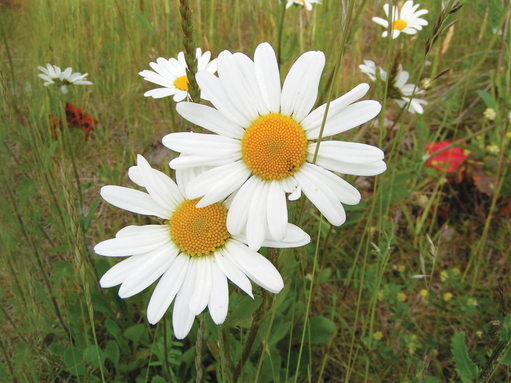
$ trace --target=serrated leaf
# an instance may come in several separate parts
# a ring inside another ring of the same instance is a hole
[[[472,383],[477,378],[478,374],[478,369],[477,367],[468,356],[467,350],[464,339],[465,339],[465,332],[461,332],[454,335],[451,346],[451,351],[456,365],[456,369],[463,383]]]

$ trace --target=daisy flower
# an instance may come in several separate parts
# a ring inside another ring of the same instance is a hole
[[[317,4],[321,4],[321,1],[319,0],[287,0],[286,9],[290,8],[293,4],[301,5],[306,7],[308,11],[311,11],[312,9],[312,4],[317,3]]]
[[[392,32],[392,38],[397,38],[401,32],[412,35],[417,33],[418,30],[422,30],[422,26],[427,26],[429,22],[419,17],[429,12],[425,9],[417,11],[419,4],[414,5],[413,0],[408,0],[402,7],[401,12],[399,12],[396,6],[393,6],[391,11],[388,3],[383,6],[387,19],[385,19],[378,17],[373,17],[372,20],[376,23],[385,27],[385,28],[389,28],[389,23],[388,19],[391,18],[392,22],[390,28]],[[387,37],[389,31],[384,31],[381,37]]]
[[[197,73],[197,83],[215,107],[186,102],[177,105],[177,112],[187,120],[217,134],[175,133],[164,136],[163,142],[168,148],[187,155],[172,160],[169,165],[176,170],[204,166],[213,167],[193,179],[188,185],[185,196],[190,199],[203,197],[197,206],[202,207],[222,200],[236,191],[227,219],[227,228],[231,234],[238,235],[245,227],[249,246],[253,250],[260,249],[267,229],[273,239],[279,241],[285,237],[288,218],[285,194],[290,193],[290,200],[299,198],[302,190],[332,225],[339,226],[345,222],[346,216],[342,203],[353,205],[361,200],[358,190],[330,171],[356,175],[376,175],[385,171],[384,154],[379,148],[363,144],[333,140],[322,142],[315,164],[313,162],[326,104],[311,112],[316,101],[321,74],[325,63],[325,55],[319,51],[306,52],[293,65],[282,87],[275,52],[267,42],[256,47],[254,62],[242,53],[222,52],[218,58],[218,77],[206,72]],[[343,96],[331,102],[323,137],[334,136],[366,122],[376,116],[382,109],[377,101],[368,100],[354,103],[368,92],[369,85],[361,84]]]
[[[77,72],[72,73],[72,68],[68,67],[62,72],[60,68],[54,65],[47,64],[45,68],[41,66],[36,67],[43,73],[37,75],[45,81],[44,86],[47,86],[51,84],[55,84],[60,87],[61,92],[65,95],[68,91],[67,86],[72,85],[92,85],[92,82],[84,79],[89,73],[82,74]]]
[[[391,80],[387,94],[389,98],[395,99],[397,104],[403,109],[407,104],[410,104],[408,111],[413,114],[415,113],[422,114],[424,110],[422,105],[428,105],[427,101],[420,99],[414,97],[424,94],[424,90],[417,90],[414,84],[406,84],[409,78],[409,74],[407,71],[403,71],[401,63],[398,65],[397,71]],[[369,60],[364,60],[364,64],[359,65],[360,70],[369,77],[372,81],[376,82],[380,80],[386,83],[387,79],[387,72],[380,67],[377,68],[374,62]],[[413,94],[414,98],[411,97]]]
[[[144,290],[160,277],[147,307],[147,319],[152,324],[158,323],[174,300],[173,317],[173,327],[176,338],[183,339],[189,333],[195,317],[207,307],[214,322],[222,324],[227,316],[229,295],[227,278],[253,298],[250,280],[274,294],[280,292],[284,285],[282,278],[272,263],[263,256],[247,247],[245,234],[230,235],[226,229],[227,204],[216,203],[204,208],[197,208],[197,199],[189,200],[184,197],[184,187],[194,175],[192,171],[177,171],[177,184],[163,173],[152,168],[140,154],[137,158],[137,165],[129,169],[129,177],[136,184],[146,189],[148,193],[132,189],[110,185],[101,188],[101,195],[105,201],[119,208],[139,214],[153,216],[165,220],[163,224],[125,227],[118,232],[114,238],[102,242],[93,247],[96,253],[103,256],[129,258],[117,264],[104,274],[100,281],[101,287],[106,288],[121,284],[118,295],[122,298],[128,298]],[[287,236],[281,242],[265,240],[263,245],[282,248],[303,246],[310,241],[310,237],[296,226],[288,225]]]
[[[188,91],[187,65],[185,59],[184,52],[180,52],[177,57],[177,61],[175,58],[166,59],[161,57],[156,60],[156,63],[152,62],[149,64],[154,71],[146,70],[139,72],[139,75],[143,76],[145,80],[165,87],[150,90],[144,93],[145,97],[161,98],[174,95],[173,100],[176,102],[180,102],[189,96]],[[211,52],[207,51],[202,55],[201,48],[196,48],[197,71],[206,71],[213,74],[217,71],[216,59],[210,61],[211,56]],[[201,98],[207,100],[201,92]]]

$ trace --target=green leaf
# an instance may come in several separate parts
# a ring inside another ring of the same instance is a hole
[[[118,367],[119,359],[120,355],[119,348],[116,342],[112,340],[110,340],[107,344],[105,350],[105,358],[107,358],[113,362],[116,368]]]
[[[71,347],[66,350],[63,358],[64,364],[66,367],[66,371],[71,374],[75,376],[83,375],[85,371],[85,364],[83,358],[83,354],[82,350],[77,347]]]
[[[483,90],[478,90],[476,92],[481,99],[482,99],[488,109],[489,108],[495,109],[495,105],[494,101],[489,93]]]
[[[146,327],[145,325],[140,323],[141,324],[136,324],[130,327],[124,332],[124,336],[129,339],[133,341],[134,343],[138,343],[142,337],[143,336],[144,336],[147,331],[146,332]]]
[[[105,323],[105,326],[109,333],[121,343],[125,343],[123,342],[122,341],[122,333],[120,328],[115,321],[111,320],[112,319],[107,319]]]
[[[84,359],[84,361],[90,364],[95,367],[98,367],[103,365],[105,357],[104,353],[100,348],[93,344],[91,344],[85,348],[83,355]]]
[[[167,379],[166,381],[163,377],[159,376],[154,376],[151,381],[151,383],[167,383]]]
[[[308,324],[310,328],[310,344],[318,344],[326,342],[330,339],[335,327],[335,323],[325,317],[321,316],[316,316],[309,319]],[[305,341],[309,340],[308,334],[306,333]]]
[[[500,337],[499,340],[502,341],[507,342],[511,342],[511,313],[504,318],[502,329],[500,333]]]
[[[256,296],[254,300],[250,296],[245,296],[235,307],[232,313],[228,316],[228,320],[226,322],[230,326],[236,326],[246,319],[250,318],[254,313],[260,305],[262,301],[262,297]]]
[[[91,294],[91,299],[94,310],[101,312],[105,314],[110,315],[112,314],[112,310],[111,310],[109,301],[104,297],[104,295],[97,291],[92,291]]]
[[[467,349],[464,340],[465,336],[465,332],[461,332],[454,335],[453,340],[451,346],[451,351],[456,365],[456,369],[463,383],[472,383],[477,378],[478,374],[478,369],[477,367],[468,356]]]

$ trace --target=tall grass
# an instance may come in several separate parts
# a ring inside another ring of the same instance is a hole
[[[494,324],[507,316],[510,286],[511,192],[509,133],[511,62],[508,1],[470,0],[442,25],[459,18],[450,35],[446,29],[425,56],[426,39],[433,40],[434,25],[443,10],[440,0],[422,0],[429,25],[416,35],[390,40],[381,38],[382,29],[370,17],[383,15],[382,2],[355,1],[350,19],[345,18],[351,2],[325,0],[310,13],[295,5],[285,12],[282,32],[281,63],[282,79],[298,56],[307,50],[323,50],[327,59],[317,105],[327,101],[329,81],[333,81],[333,99],[368,79],[357,69],[364,59],[372,59],[389,71],[397,59],[411,74],[411,84],[445,73],[433,81],[425,96],[429,103],[423,115],[407,113],[373,87],[368,98],[377,99],[386,107],[376,120],[342,135],[339,139],[373,144],[385,150],[388,170],[379,177],[345,177],[362,192],[362,203],[347,207],[348,221],[341,227],[330,226],[306,200],[290,205],[292,219],[311,235],[313,241],[305,248],[282,250],[277,258],[286,284],[284,290],[261,306],[262,289],[253,301],[231,285],[230,311],[225,324],[217,327],[206,312],[203,317],[202,359],[196,359],[197,319],[189,336],[181,342],[174,339],[169,312],[157,326],[149,325],[144,315],[152,289],[123,301],[117,296],[117,288],[100,290],[97,280],[116,262],[96,256],[91,248],[128,224],[146,224],[152,220],[114,209],[99,199],[99,188],[107,184],[129,186],[126,171],[141,153],[157,168],[172,175],[167,165],[173,154],[161,145],[161,136],[184,127],[171,99],[143,98],[143,92],[153,87],[136,74],[158,57],[175,57],[182,47],[178,1],[156,0],[94,2],[26,0],[21,11],[0,8],[0,22],[4,38],[1,45],[0,80],[3,101],[0,118],[1,195],[0,202],[0,382],[189,382],[202,370],[202,381],[230,381],[223,362],[237,366],[254,317],[261,319],[258,333],[238,380],[245,382],[335,381],[370,382],[434,382],[459,381],[451,352],[453,334],[464,330],[468,350],[475,363],[483,367],[488,352],[495,347],[499,327]],[[190,2],[194,12],[197,45],[217,56],[222,50],[241,51],[251,56],[259,42],[267,41],[277,48],[283,5],[277,1],[197,0]],[[472,154],[456,174],[446,175],[424,164],[426,142],[463,140]],[[61,116],[67,100],[97,118],[99,124],[86,142],[82,131],[65,128],[56,140],[51,136],[48,115]],[[65,97],[54,87],[43,87],[35,66],[48,63],[86,73],[94,86],[73,86]],[[509,367],[496,366],[491,379],[504,382],[511,378]],[[482,115],[486,108],[493,108],[498,116],[492,122]],[[339,56],[338,77],[332,75]],[[342,33],[352,21],[351,34]]]

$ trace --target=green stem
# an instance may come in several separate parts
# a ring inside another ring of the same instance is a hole
[[[196,48],[196,44],[193,36],[194,32],[191,9],[187,0],[180,0],[180,12],[182,20],[181,24],[184,36],[183,39],[185,60],[188,67],[187,76],[189,84],[188,85],[188,92],[193,102],[198,103],[200,102],[200,91],[195,78],[197,71]]]

